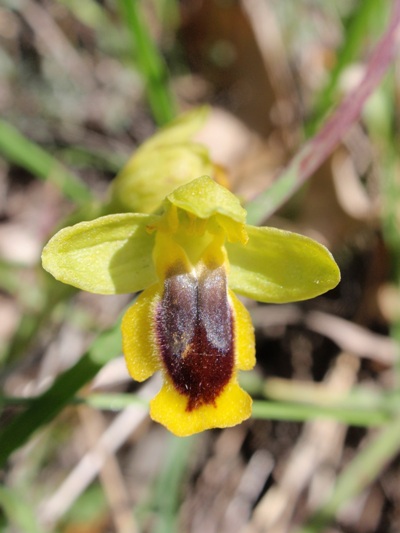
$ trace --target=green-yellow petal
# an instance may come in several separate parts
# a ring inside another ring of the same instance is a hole
[[[158,217],[140,214],[126,213],[101,217],[92,221],[80,223],[63,229],[53,236],[44,249],[42,255],[42,266],[58,280],[86,291],[101,294],[107,294],[128,293],[142,290],[156,281],[156,274],[152,259],[152,251],[154,243],[154,234],[148,231],[158,222]]]
[[[263,302],[282,303],[307,299],[317,296],[335,287],[340,280],[340,271],[331,254],[324,246],[309,238],[298,234],[273,228],[246,226],[249,239],[245,246],[235,243],[226,243],[230,265],[229,285],[231,289],[247,297]]]

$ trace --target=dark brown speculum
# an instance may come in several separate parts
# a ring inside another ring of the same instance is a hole
[[[176,389],[188,398],[187,410],[190,411],[205,404],[213,404],[231,378],[234,368],[234,344],[232,312],[228,301],[226,275],[223,266],[211,269],[203,267],[198,274],[182,272],[177,268],[165,279],[163,296],[157,310],[156,330],[160,351],[165,368]]]

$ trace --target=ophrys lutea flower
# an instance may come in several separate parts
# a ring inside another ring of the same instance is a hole
[[[237,384],[237,370],[250,370],[255,364],[254,332],[248,311],[236,296],[235,292],[262,302],[280,303],[311,298],[333,288],[339,281],[339,270],[328,250],[313,240],[297,234],[267,227],[252,227],[245,224],[246,213],[235,196],[208,177],[202,177],[178,188],[167,196],[159,214],[151,215],[129,213],[110,215],[63,229],[52,238],[43,251],[43,266],[59,280],[87,291],[104,294],[143,292],[125,314],[122,325],[123,349],[129,373],[136,380],[143,381],[160,369],[165,383],[150,405],[150,416],[181,437],[214,427],[230,427],[251,416],[251,397]]]

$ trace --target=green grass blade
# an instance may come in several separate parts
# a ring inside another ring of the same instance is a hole
[[[336,61],[325,86],[320,90],[314,110],[314,119],[308,124],[306,128],[308,135],[312,135],[327,112],[333,104],[338,93],[339,83],[342,75],[346,68],[362,57],[362,53],[365,48],[365,39],[371,39],[376,32],[382,29],[381,27],[387,16],[390,7],[390,3],[380,3],[375,0],[364,0],[357,4],[344,24],[344,33],[341,47],[337,53]]]
[[[63,193],[77,204],[82,204],[92,199],[91,193],[84,183],[76,176],[69,171],[59,162],[43,149],[23,136],[16,128],[4,121],[0,120],[0,153],[9,161],[22,167],[36,176],[41,179],[50,181],[60,188]]]
[[[72,402],[75,395],[86,383],[90,381],[108,360],[120,354],[121,344],[120,320],[114,327],[100,334],[89,349],[76,364],[59,376],[48,390],[30,402],[28,408],[14,418],[7,426],[0,429],[0,468],[4,464],[12,452],[24,444],[38,429],[47,424],[66,406]]]
[[[190,455],[197,437],[180,438],[170,435],[169,438],[169,448],[163,469],[159,476],[153,493],[151,505],[157,514],[157,520],[154,529],[154,533],[174,533],[178,530],[177,523],[180,500],[182,493],[182,484],[187,468],[187,464],[190,459]]]
[[[257,400],[253,402],[253,418],[272,420],[301,421],[308,421],[317,418],[331,419],[354,426],[367,427],[379,426],[393,419],[396,409],[393,404],[395,400],[388,397],[386,401],[378,402],[376,406],[356,406],[342,402],[339,406],[312,405],[286,401],[265,401]],[[85,403],[96,409],[116,411],[121,410],[135,403],[144,403],[143,399],[134,394],[120,393],[95,393],[87,396],[69,397],[68,403]],[[28,405],[33,401],[28,398],[14,398],[4,397],[0,399],[0,404],[9,405]]]
[[[50,389],[37,398],[32,400],[16,398],[2,398],[1,404],[8,405],[22,405],[27,402],[28,407],[0,432],[0,467],[12,452],[27,441],[30,436],[39,428],[48,423],[66,406],[77,401],[87,403],[94,408],[116,410],[122,409],[140,400],[133,394],[92,394],[86,397],[76,397],[77,392],[102,368],[106,361],[119,354],[121,342],[119,324],[113,328],[101,334],[93,344],[89,351],[71,368],[58,377]],[[384,406],[369,409],[353,407],[347,407],[344,403],[337,407],[308,405],[292,402],[253,401],[253,418],[273,420],[302,421],[312,420],[316,418],[331,419],[344,423],[356,426],[368,427],[381,425],[393,419],[393,410],[390,405],[386,410]]]
[[[130,31],[135,47],[135,57],[146,83],[147,97],[155,119],[159,125],[164,125],[173,119],[175,115],[175,103],[171,92],[169,88],[168,77],[168,70],[150,35],[141,12],[140,0],[119,0],[120,9],[126,24]]]
[[[108,18],[105,13],[104,7],[100,5],[94,0],[86,0],[83,2],[80,0],[56,0],[61,4],[71,11],[76,19],[88,27],[98,31],[110,29],[110,23]]]
[[[352,126],[360,117],[366,101],[381,81],[388,68],[391,64],[395,53],[397,32],[400,22],[400,2],[395,2],[389,25],[370,58],[362,81],[344,100],[315,136],[307,142],[289,164],[286,169],[275,181],[268,190],[264,191],[246,205],[248,213],[248,223],[256,225],[260,223],[274,212],[298,190],[329,156]]]
[[[17,491],[10,488],[0,486],[0,506],[5,516],[13,530],[22,533],[41,533],[41,530],[37,524],[34,510],[30,507],[25,499],[21,495],[20,491]],[[1,531],[8,531],[10,530],[1,528]]]
[[[372,409],[354,408],[347,408],[344,404],[337,407],[325,406],[309,405],[291,402],[281,402],[253,401],[253,418],[257,418],[271,420],[302,421],[308,421],[316,418],[337,420],[339,422],[351,425],[364,427],[380,425],[386,422],[392,418],[390,411],[380,408]]]
[[[0,259],[0,289],[10,294],[18,294],[20,290],[22,292],[29,291],[28,284],[21,285],[21,276],[22,272],[26,269],[25,265],[10,261]]]
[[[310,518],[308,522],[298,533],[318,533],[324,530],[324,528],[336,515],[343,505],[347,504],[353,498],[359,494],[380,475],[383,470],[388,463],[398,452],[400,448],[400,417],[393,422],[385,426],[355,457],[352,461],[337,479],[337,481],[329,500]]]

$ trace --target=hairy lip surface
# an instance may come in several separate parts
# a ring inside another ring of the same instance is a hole
[[[198,276],[188,273],[179,273],[168,276],[164,283],[164,292],[156,314],[156,332],[164,366],[177,391],[188,397],[187,412],[206,404],[213,404],[231,378],[234,368],[233,318],[228,299],[225,269],[220,267],[214,269],[203,268]]]

